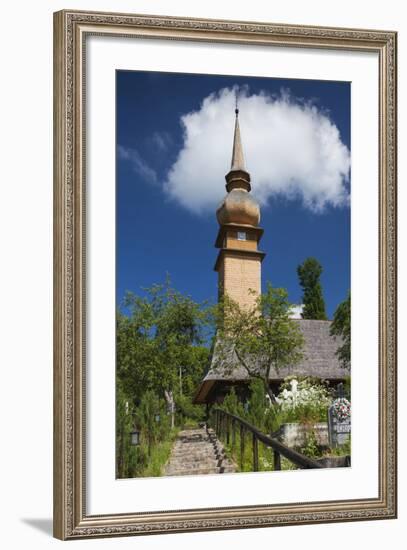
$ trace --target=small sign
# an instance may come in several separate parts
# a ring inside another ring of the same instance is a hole
[[[343,420],[339,420],[336,415],[336,410],[333,404],[328,410],[328,418],[329,440],[331,448],[335,448],[344,444],[348,441],[351,431],[351,421],[350,417]]]
[[[336,430],[337,434],[348,433],[350,433],[351,429],[351,426],[349,421],[347,421],[340,423],[336,423]]]

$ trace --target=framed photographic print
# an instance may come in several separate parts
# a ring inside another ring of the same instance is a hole
[[[73,11],[65,10],[54,15],[54,271],[54,535],[61,539],[396,518],[396,32],[314,27]]]

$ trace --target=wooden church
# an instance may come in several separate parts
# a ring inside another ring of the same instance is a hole
[[[215,244],[219,250],[214,269],[218,274],[219,299],[225,293],[242,307],[252,306],[256,298],[261,292],[261,264],[266,254],[258,248],[264,230],[260,226],[260,206],[251,193],[250,176],[245,167],[238,115],[239,111],[236,107],[236,115],[231,168],[226,177],[226,186],[227,194],[216,212],[219,228]],[[326,380],[333,384],[343,381],[346,374],[345,369],[341,366],[335,353],[341,343],[339,339],[330,335],[330,321],[296,319],[304,338],[303,358],[300,363],[292,367],[281,370],[278,375],[271,375],[270,384],[275,391],[286,376],[292,375],[315,377]],[[194,402],[198,404],[220,403],[233,385],[242,398],[247,392],[249,378],[246,370],[239,363],[233,352],[226,358],[227,366],[223,369],[219,365],[216,342],[209,369],[201,382],[195,395]],[[256,291],[250,294],[249,289]]]

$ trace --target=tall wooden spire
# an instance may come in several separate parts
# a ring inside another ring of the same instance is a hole
[[[239,112],[238,107],[235,110],[236,117],[235,122],[234,136],[232,156],[231,165],[231,170],[234,171],[240,170],[241,171],[246,171],[244,160],[243,150],[240,131],[239,120],[238,116]]]
[[[235,113],[236,117],[235,122],[231,167],[230,171],[225,175],[227,194],[217,210],[217,219],[220,226],[215,246],[220,249],[214,270],[218,272],[218,280],[219,300],[225,293],[243,307],[249,307],[253,305],[256,298],[261,292],[261,263],[265,255],[258,247],[263,231],[258,225],[260,220],[260,209],[258,203],[251,194],[250,176],[245,167],[238,115],[239,111],[236,105]]]

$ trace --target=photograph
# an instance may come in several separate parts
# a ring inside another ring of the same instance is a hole
[[[396,177],[397,31],[353,27],[246,21],[189,17],[62,10],[54,13],[54,537],[70,539],[241,529],[396,518],[397,514]]]
[[[351,467],[351,83],[342,81],[125,70],[116,70],[116,249],[115,422],[116,430],[115,457],[116,479],[231,474],[324,468]]]

